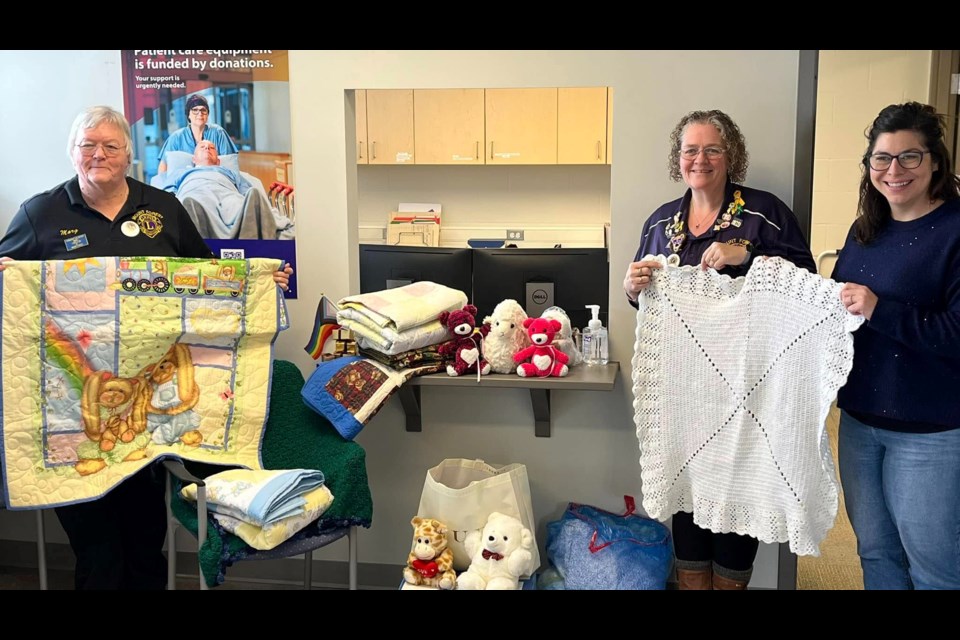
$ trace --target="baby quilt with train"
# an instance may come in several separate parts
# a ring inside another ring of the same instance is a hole
[[[278,332],[289,327],[282,293],[272,278],[280,261],[267,259],[227,260],[176,258],[112,257],[70,260],[9,262],[0,274],[0,438],[4,501],[9,509],[48,508],[96,499],[158,458],[175,457],[209,463],[261,469],[260,446],[269,401],[272,346]]]

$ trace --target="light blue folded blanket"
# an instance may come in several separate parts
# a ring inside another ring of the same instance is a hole
[[[208,508],[211,512],[227,515],[258,526],[268,525],[287,517],[303,514],[306,502],[304,495],[324,484],[324,474],[318,470],[297,469],[291,470],[268,470],[256,471],[244,469],[231,469],[206,478]],[[189,500],[196,500],[196,485],[189,485],[182,490],[183,497]]]

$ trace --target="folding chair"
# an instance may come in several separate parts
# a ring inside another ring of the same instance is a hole
[[[304,555],[304,589],[308,590],[312,588],[312,551],[346,536],[348,540],[349,590],[357,590],[357,550],[356,525],[331,530],[320,535],[298,540],[290,540],[271,550],[257,552],[245,559],[254,560],[265,560]],[[167,470],[166,481],[167,528],[168,554],[168,590],[176,590],[176,556],[175,533],[177,527],[182,526],[172,512],[171,501],[173,499],[171,475],[185,483],[195,483],[197,487],[198,531],[198,549],[205,543],[207,535],[208,515],[205,481],[191,474],[177,458],[161,462]],[[201,590],[208,589],[198,560],[198,569]]]

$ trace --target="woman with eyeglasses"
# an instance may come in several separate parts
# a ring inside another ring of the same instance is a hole
[[[22,203],[0,244],[0,271],[8,260],[62,260],[121,255],[214,258],[185,209],[173,195],[126,177],[131,163],[132,145],[130,127],[123,115],[110,107],[101,106],[88,109],[76,117],[68,137],[67,151],[77,176]],[[161,551],[166,532],[166,512],[162,473],[151,464],[96,501],[55,508],[76,556],[75,584],[77,589],[163,589],[166,584],[166,563]],[[273,275],[280,288],[287,289],[292,269],[288,265]]]
[[[193,94],[186,101],[186,114],[189,124],[172,134],[165,142],[159,153],[160,161],[158,167],[159,173],[165,173],[167,169],[166,154],[172,151],[182,151],[193,155],[197,143],[202,140],[211,140],[216,146],[218,155],[236,154],[239,150],[225,129],[218,125],[208,122],[210,110],[207,100],[201,94]]]
[[[837,403],[841,411],[839,442],[840,474],[848,513],[857,538],[866,589],[960,589],[960,319],[960,187],[944,138],[944,123],[933,107],[912,102],[883,108],[867,132],[868,148],[864,157],[858,212],[832,275],[845,283],[840,296],[849,313],[865,316],[867,322],[854,335],[854,362],[846,385],[840,389]]]
[[[637,308],[637,298],[650,284],[652,269],[660,268],[660,262],[643,260],[643,256],[663,254],[673,265],[696,265],[734,277],[745,275],[756,256],[780,256],[815,273],[815,263],[798,223],[790,208],[773,194],[741,185],[749,165],[745,139],[736,123],[721,110],[693,111],[683,117],[671,133],[671,149],[668,159],[669,175],[675,181],[683,180],[688,188],[683,197],[660,206],[644,224],[639,248],[625,275],[623,286],[630,304]],[[759,542],[754,538],[734,533],[715,533],[695,525],[696,513],[679,512],[673,515],[673,531],[679,587],[685,590],[745,590],[751,576]]]

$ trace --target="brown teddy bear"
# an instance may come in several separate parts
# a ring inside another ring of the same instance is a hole
[[[477,329],[475,318],[478,310],[475,306],[468,304],[461,309],[450,312],[445,311],[439,315],[439,321],[444,324],[454,337],[440,346],[438,351],[441,356],[453,359],[453,363],[446,366],[448,375],[454,377],[478,371],[480,375],[486,375],[490,372],[491,366],[481,355],[481,347],[483,340],[490,331],[490,326],[485,324]]]
[[[200,391],[194,377],[194,368],[188,345],[179,343],[174,343],[160,361],[145,368],[141,374],[146,380],[147,407],[147,430],[151,432],[153,443],[164,445],[174,444],[178,440],[189,446],[199,446],[203,439],[199,429],[200,418],[193,410],[199,400]]]
[[[127,378],[117,377],[108,371],[96,371],[85,377],[81,399],[81,417],[85,435],[94,446],[80,445],[77,449],[78,461],[74,468],[81,476],[90,475],[103,469],[109,464],[108,459],[114,462],[139,460],[146,457],[145,444],[139,436],[146,430],[146,384],[142,377]]]
[[[414,531],[414,546],[409,555],[403,574],[405,582],[414,585],[421,585],[449,590],[456,586],[456,574],[453,568],[453,552],[448,546],[446,525],[434,519],[415,517],[411,520]]]
[[[99,443],[99,448],[103,451],[112,451],[118,439],[124,443],[129,443],[146,428],[146,407],[141,378],[120,378],[107,371],[98,371],[85,378],[81,403],[81,414],[85,433],[90,440]]]

